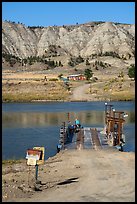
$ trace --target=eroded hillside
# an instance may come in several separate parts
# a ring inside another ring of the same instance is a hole
[[[23,58],[30,56],[40,56],[44,55],[49,57],[50,56],[60,56],[64,55],[75,56],[81,55],[83,57],[89,57],[95,55],[104,55],[108,52],[113,52],[117,53],[120,57],[124,57],[129,58],[134,56],[134,47],[135,25],[129,24],[124,24],[109,22],[92,22],[83,24],[66,26],[65,25],[61,26],[38,27],[27,27],[22,24],[18,24],[11,22],[2,22],[2,52],[14,55]]]

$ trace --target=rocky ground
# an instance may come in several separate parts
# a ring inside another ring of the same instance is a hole
[[[54,156],[45,161],[45,164],[39,165],[38,176],[38,181],[35,185],[35,166],[28,166],[25,160],[21,161],[21,163],[11,164],[2,164],[2,201],[5,202],[69,202],[135,202],[135,152],[121,152],[115,149],[110,148],[104,149],[95,150],[91,149],[73,150],[63,150],[58,153]]]

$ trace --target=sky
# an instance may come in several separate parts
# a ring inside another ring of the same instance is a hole
[[[94,21],[115,22],[120,23],[131,24],[135,24],[135,2],[2,2],[2,20],[12,21],[12,22],[25,24],[27,26],[44,26],[44,27],[57,25],[55,26],[72,25],[86,23]]]

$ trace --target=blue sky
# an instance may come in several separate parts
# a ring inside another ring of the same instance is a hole
[[[27,26],[51,26],[55,25],[57,26],[68,25],[72,25],[94,21],[116,22],[121,23],[131,24],[135,24],[135,2],[2,2],[2,20],[8,20],[13,21],[17,23],[19,22],[24,24]]]

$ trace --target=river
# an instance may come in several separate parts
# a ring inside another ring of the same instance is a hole
[[[2,159],[21,159],[25,158],[27,149],[32,148],[38,146],[45,147],[45,160],[55,155],[56,153],[56,147],[58,143],[59,139],[59,132],[62,122],[68,122],[68,112],[69,114],[69,119],[73,124],[76,117],[78,118],[84,127],[104,127],[105,107],[105,102],[43,102],[35,103],[3,103],[2,106]],[[125,118],[125,122],[123,128],[123,132],[126,138],[126,143],[124,147],[124,151],[135,151],[135,101],[127,102],[119,101],[121,102],[110,102],[117,111],[123,111],[129,115]]]

